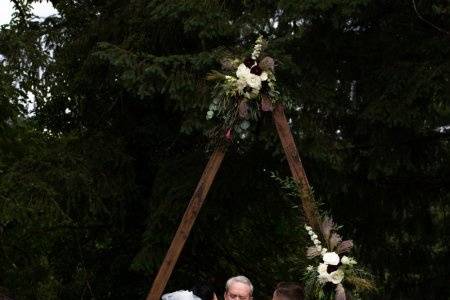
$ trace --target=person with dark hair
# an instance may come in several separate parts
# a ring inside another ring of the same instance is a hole
[[[217,297],[212,286],[204,283],[200,284],[198,284],[193,287],[192,289],[192,293],[196,296],[202,300],[217,300]]]
[[[300,284],[291,282],[281,282],[277,284],[276,289],[274,292],[272,300],[303,300],[304,298],[304,292],[303,288]]]

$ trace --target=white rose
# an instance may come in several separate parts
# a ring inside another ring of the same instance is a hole
[[[316,239],[318,239],[318,236],[315,234],[310,237],[315,240]]]
[[[236,72],[236,76],[239,78],[246,78],[250,73],[250,69],[245,66],[244,64],[240,64]]]
[[[322,246],[320,245],[316,245],[316,250],[319,252],[321,252],[322,248]]]
[[[251,87],[257,90],[259,90],[261,87],[261,81],[260,77],[254,74],[250,74],[245,77],[246,79],[247,84]]]
[[[311,231],[312,229],[313,228],[307,225],[305,225],[305,229],[308,231]]]
[[[316,239],[316,240],[313,241],[313,242],[316,246],[321,244],[321,242],[320,241]]]
[[[333,265],[337,265],[339,263],[340,259],[338,255],[334,252],[328,252],[323,255],[323,260],[326,264]]]
[[[261,80],[262,81],[266,81],[268,79],[268,75],[267,72],[262,72],[260,76]]]
[[[328,249],[327,248],[323,248],[321,251],[321,255],[325,255],[323,254],[327,253]]]
[[[344,272],[340,269],[339,269],[335,271],[330,273],[329,276],[330,281],[334,284],[338,284],[343,280],[344,276]]]

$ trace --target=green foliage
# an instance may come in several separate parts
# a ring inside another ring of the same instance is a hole
[[[316,0],[312,1],[94,1],[52,1],[60,14],[41,21],[31,17],[29,1],[17,1],[13,21],[0,29],[0,291],[18,299],[144,299],[205,163],[205,117],[212,89],[205,76],[212,69],[218,69],[222,56],[241,56],[261,33],[269,40],[268,55],[276,59],[276,74],[279,92],[293,103],[288,115],[308,175],[317,195],[343,227],[343,235],[354,237],[361,264],[369,266],[379,280],[377,299],[436,299],[448,293],[447,270],[449,263],[449,199],[450,157],[448,131],[437,129],[450,121],[449,81],[448,4],[425,1]],[[258,297],[269,296],[276,281],[299,281],[304,265],[303,255],[305,244],[300,234],[301,218],[290,199],[280,196],[280,188],[263,169],[288,174],[270,116],[262,119],[259,140],[244,156],[228,154],[168,286],[168,290],[187,288],[199,279],[212,281],[220,293],[226,278],[240,272],[253,279]],[[29,113],[27,101],[31,92],[35,98],[36,109]]]

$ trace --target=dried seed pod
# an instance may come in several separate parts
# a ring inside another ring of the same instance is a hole
[[[275,63],[272,57],[267,56],[259,62],[259,67],[264,71],[269,71],[273,72],[274,71]]]

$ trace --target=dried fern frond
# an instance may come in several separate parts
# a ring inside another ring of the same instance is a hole
[[[214,70],[213,70],[207,74],[207,80],[215,81],[220,80],[225,80],[225,78],[226,78],[224,74],[218,71]]]
[[[334,228],[334,223],[331,217],[325,216],[323,219],[323,220],[320,227],[321,231],[326,242],[328,243],[331,233],[331,232]]]
[[[329,240],[329,247],[332,252],[334,250],[336,246],[342,242],[342,238],[341,237],[338,233],[334,232],[333,232]]]
[[[375,283],[370,279],[357,276],[353,275],[349,275],[345,277],[345,281],[354,286],[358,289],[362,290],[371,291],[375,291],[376,289]]]
[[[337,246],[336,252],[339,254],[348,252],[352,249],[353,245],[353,241],[351,240],[346,240],[342,242]]]

